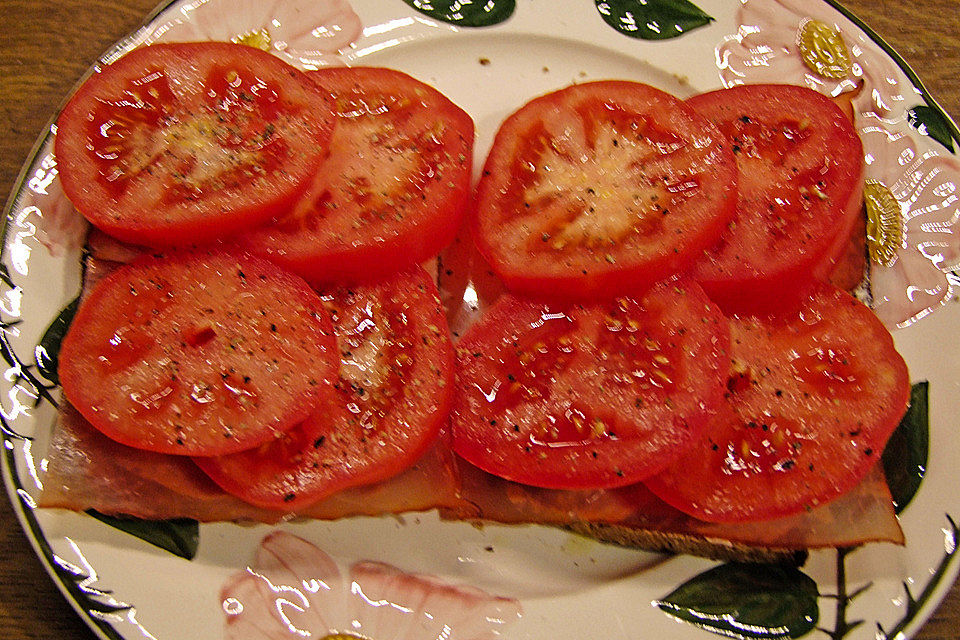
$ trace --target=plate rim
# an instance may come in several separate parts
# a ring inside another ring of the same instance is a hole
[[[1,436],[5,450],[1,461],[4,484],[13,510],[28,541],[52,581],[91,631],[103,640],[130,640],[107,621],[94,615],[82,601],[83,597],[77,585],[61,576],[54,565],[56,556],[31,505],[29,494],[22,485],[15,444],[21,435],[10,433],[5,428]],[[129,47],[145,29],[150,28],[168,9],[184,0],[162,0],[142,20],[138,26],[106,48],[91,64],[61,100],[23,161],[4,205],[0,231],[0,261],[6,262],[8,255],[8,234],[12,217],[21,199],[30,172],[35,166],[44,148],[53,137],[57,118],[65,103],[76,90],[95,70],[96,66]],[[960,141],[960,126],[927,89],[919,75],[893,47],[861,18],[838,0],[821,0],[855,24],[874,43],[882,50],[907,77],[927,105],[936,110],[943,118],[955,140]],[[913,637],[934,614],[960,574],[960,564],[951,556],[942,577],[937,583],[929,600],[912,619],[903,632],[908,637]]]

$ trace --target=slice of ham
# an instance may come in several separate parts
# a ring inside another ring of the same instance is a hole
[[[526,486],[495,477],[461,461],[459,466],[463,499],[475,508],[479,519],[510,524],[535,522],[568,526],[595,534],[603,533],[600,528],[581,525],[603,524],[610,534],[604,537],[629,543],[638,538],[648,539],[653,534],[668,534],[705,540],[715,540],[776,549],[791,550],[849,546],[880,541],[903,544],[904,538],[894,511],[891,495],[879,466],[851,492],[825,505],[794,516],[770,520],[732,524],[718,524],[703,522],[688,516],[661,501],[641,483],[618,489],[571,491],[543,489]],[[451,517],[462,517],[463,510]]]
[[[88,235],[86,246],[89,252],[91,262],[95,263],[101,261],[119,264],[131,262],[137,258],[150,252],[148,248],[124,242],[114,238],[93,226]],[[90,274],[85,271],[85,293],[92,284],[88,282]]]
[[[268,510],[252,506],[222,491],[188,458],[138,450],[113,441],[100,433],[64,400],[45,456],[47,472],[41,477],[43,488],[38,498],[38,506],[83,511],[90,509],[109,515],[119,515],[149,519],[191,518],[202,522],[223,521],[251,521],[274,522],[299,516],[327,520],[360,515],[369,516],[442,508],[459,512],[466,506],[458,497],[458,478],[454,458],[444,432],[433,447],[410,469],[382,483],[348,490],[314,504],[297,513]],[[85,264],[83,298],[103,278],[117,268],[141,255],[140,249],[93,230],[89,242],[91,253]]]
[[[883,473],[878,466],[856,489],[834,501],[798,516],[758,522],[724,525],[701,522],[682,513],[659,500],[642,484],[611,490],[583,491],[559,491],[530,487],[497,478],[460,461],[462,497],[469,506],[444,514],[453,519],[468,517],[472,506],[479,520],[510,524],[541,523],[567,527],[601,539],[651,548],[689,551],[722,558],[778,559],[795,557],[786,552],[818,548],[850,546],[870,542],[905,543]],[[462,233],[441,256],[440,283],[454,335],[465,330],[503,291],[475,249],[467,231]],[[866,267],[865,215],[863,221],[854,228],[845,250],[839,257],[829,277],[830,282],[849,291],[862,286]],[[744,546],[762,550],[756,555]]]
[[[884,478],[879,468],[853,491],[826,505],[797,516],[760,522],[720,525],[696,521],[660,501],[641,484],[614,490],[564,491],[529,487],[497,478],[453,458],[444,436],[414,467],[385,482],[342,492],[293,514],[267,510],[249,505],[217,488],[188,458],[136,450],[112,441],[95,430],[71,407],[65,404],[46,455],[47,464],[38,501],[39,507],[98,511],[102,513],[152,519],[190,518],[203,522],[226,521],[252,521],[272,523],[295,517],[330,520],[354,516],[373,516],[438,509],[448,519],[565,526],[602,539],[649,547],[666,536],[689,541],[685,546],[709,555],[717,550],[689,544],[691,540],[726,546],[731,543],[773,550],[794,550],[846,546],[879,541],[902,544],[904,540]]]
[[[134,449],[113,441],[99,433],[72,406],[64,404],[45,457],[47,471],[41,477],[42,487],[37,506],[82,511],[93,509],[104,514],[156,520],[176,518],[191,518],[202,522],[225,521],[254,521],[271,523],[296,517],[330,520],[353,516],[372,516],[443,508],[461,512],[464,505],[460,499],[456,463],[444,436],[413,467],[389,480],[375,485],[348,490],[314,504],[295,514],[254,507],[222,491],[187,457],[160,454]]]

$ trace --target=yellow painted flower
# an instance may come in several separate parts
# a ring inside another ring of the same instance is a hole
[[[802,59],[809,68],[822,77],[836,80],[840,80],[850,77],[853,71],[849,51],[841,33],[820,20],[808,19],[802,21],[798,33],[798,45]]]
[[[903,243],[903,222],[900,205],[889,188],[879,180],[867,180],[864,189],[864,197],[867,215],[867,242],[869,254],[872,261],[882,266],[891,266],[897,258],[897,254]]]
[[[747,83],[787,83],[807,86],[824,94],[835,97],[848,92],[856,95],[854,102],[858,111],[875,113],[885,116],[904,102],[904,94],[913,88],[899,82],[900,73],[893,61],[858,27],[826,3],[814,3],[807,0],[744,0],[737,17],[738,32],[725,39],[717,49],[717,58],[722,82],[726,86]]]
[[[256,31],[248,31],[242,34],[232,37],[231,41],[238,44],[242,44],[266,51],[270,51],[271,39],[269,31],[264,27]]]
[[[915,140],[908,125],[903,120],[894,122],[869,115],[860,128],[867,163],[865,197],[868,209],[868,232],[871,257],[871,288],[875,313],[890,326],[906,326],[925,316],[954,297],[954,279],[950,273],[960,267],[960,158],[943,152],[935,143],[925,139]]]

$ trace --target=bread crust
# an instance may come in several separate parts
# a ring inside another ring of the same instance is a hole
[[[748,545],[718,538],[711,538],[689,534],[639,529],[614,524],[591,522],[577,522],[563,527],[570,531],[603,542],[660,553],[693,555],[721,561],[752,563],[780,564],[794,566],[803,566],[808,556],[808,550]]]

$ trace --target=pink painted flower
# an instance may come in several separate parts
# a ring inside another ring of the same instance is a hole
[[[88,229],[88,223],[76,210],[63,192],[58,176],[58,167],[49,146],[39,155],[31,168],[31,173],[26,178],[11,219],[8,246],[14,268],[21,273],[26,273],[31,249],[26,238],[34,238],[54,257],[59,257],[82,246]]]
[[[337,54],[348,49],[362,33],[361,21],[347,0],[193,0],[180,8],[176,17],[154,29],[145,39],[145,43],[216,40],[227,41],[242,38],[264,44],[270,51],[299,67],[309,69],[342,64]]]
[[[864,145],[867,180],[884,184],[900,207],[902,243],[890,265],[871,264],[871,286],[876,314],[890,327],[905,326],[927,315],[952,297],[957,279],[951,272],[960,266],[960,235],[958,202],[960,179],[960,162],[911,129],[907,123],[907,109],[923,101],[919,92],[897,67],[893,60],[854,23],[826,3],[802,0],[741,0],[737,34],[726,39],[716,50],[723,85],[770,82],[804,85],[831,96],[857,91],[853,100],[857,127]],[[833,79],[812,70],[804,60],[800,34],[810,19],[821,22],[841,37],[849,53],[850,73]]]
[[[263,539],[253,564],[230,580],[222,590],[223,609],[226,615],[226,640],[284,640],[307,637],[321,639],[335,633],[379,640],[490,640],[499,637],[500,630],[521,616],[519,605],[515,600],[492,596],[474,588],[451,585],[432,577],[409,574],[383,563],[363,562],[355,564],[346,572],[327,554],[302,538],[277,531]]]
[[[960,160],[929,145],[927,150],[919,150],[905,123],[888,121],[872,116],[865,119],[860,129],[866,160],[866,179],[880,182],[887,187],[900,206],[902,224],[903,242],[895,260],[888,266],[871,264],[871,285],[876,313],[889,326],[905,326],[923,317],[949,300],[953,295],[955,279],[950,272],[960,267]]]
[[[881,116],[903,109],[910,93],[916,94],[912,86],[900,82],[897,66],[860,28],[826,3],[807,0],[741,0],[742,6],[738,14],[739,33],[725,40],[718,48],[717,56],[722,84],[727,87],[744,83],[786,83],[804,85],[827,95],[835,96],[862,88],[853,102],[858,111],[874,111]],[[800,31],[808,20],[818,20],[839,33],[849,50],[852,71],[846,77],[831,79],[814,72],[804,62],[798,41]]]

